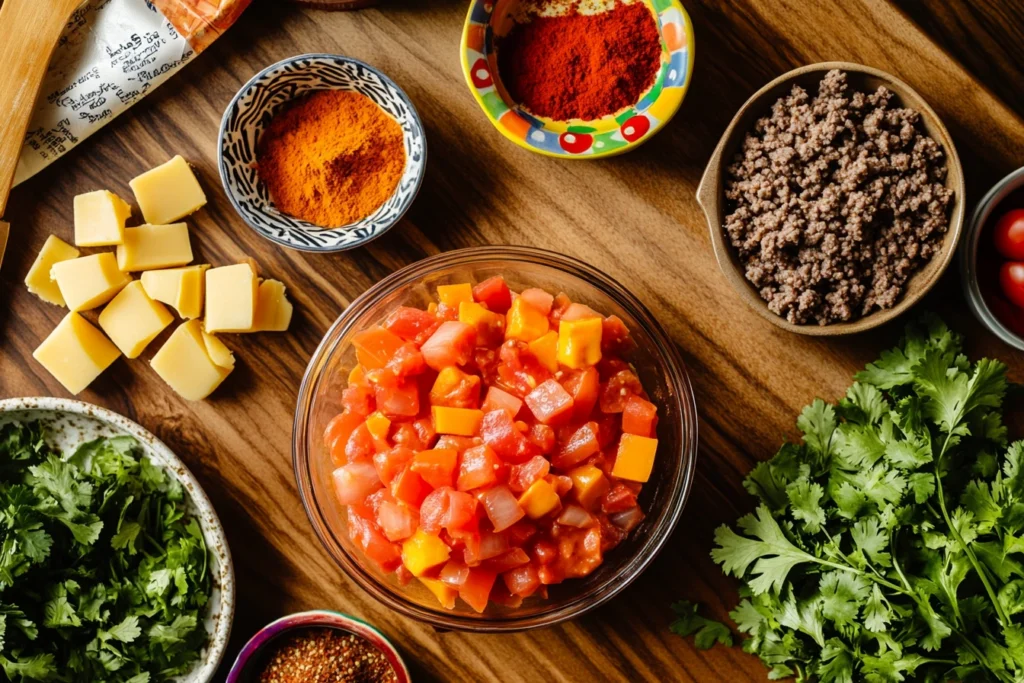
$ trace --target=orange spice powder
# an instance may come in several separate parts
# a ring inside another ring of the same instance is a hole
[[[402,130],[399,124],[366,96],[352,91],[325,90],[302,97],[276,115],[260,137],[257,152],[258,175],[266,185],[275,206],[284,213],[324,227],[336,227],[353,223],[371,214],[393,194],[404,172],[406,160]]]

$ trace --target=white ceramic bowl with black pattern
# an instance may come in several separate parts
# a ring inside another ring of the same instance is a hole
[[[283,60],[264,69],[245,84],[234,97],[224,113],[219,134],[218,166],[224,189],[238,213],[258,234],[280,245],[309,252],[331,252],[352,249],[379,237],[399,221],[412,203],[421,185],[426,165],[426,139],[418,113],[406,94],[389,78],[376,69],[356,59],[331,54],[305,54]],[[406,154],[405,171],[393,195],[377,210],[362,220],[343,227],[324,228],[282,213],[273,205],[266,187],[258,178],[256,163],[257,141],[275,113],[289,101],[311,92],[329,89],[355,91],[367,96],[398,122],[402,128]]]

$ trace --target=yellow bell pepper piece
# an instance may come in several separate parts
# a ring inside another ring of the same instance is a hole
[[[401,558],[407,569],[415,576],[420,577],[429,569],[445,562],[449,559],[450,549],[438,536],[426,533],[420,528],[402,544]]]
[[[505,316],[489,310],[480,304],[472,301],[464,301],[459,304],[458,311],[458,321],[474,326],[477,331],[477,344],[481,346],[500,342],[503,337],[505,326]]]
[[[538,338],[528,343],[528,349],[546,369],[555,373],[558,369],[557,351],[558,333],[552,330]]]
[[[623,434],[620,439],[615,461],[612,472],[612,476],[623,479],[639,482],[648,482],[652,469],[659,440],[630,434]]]
[[[366,383],[365,372],[361,365],[356,365],[350,372],[348,378],[348,385],[354,385]]]
[[[560,363],[574,369],[596,365],[601,359],[601,344],[603,321],[598,317],[571,321],[560,320],[556,358]]]
[[[582,507],[588,510],[592,510],[596,507],[600,500],[610,488],[610,484],[602,471],[594,465],[585,465],[569,471],[568,476],[572,479],[574,492],[577,500]]]
[[[432,413],[435,433],[465,436],[474,436],[478,434],[484,413],[480,410],[438,406],[432,406]]]
[[[381,412],[377,411],[366,418],[366,426],[371,435],[377,439],[386,440],[388,435],[389,429],[392,421]]]
[[[438,579],[433,579],[418,577],[418,579],[438,600],[443,607],[447,609],[453,609],[455,605],[455,600],[457,596],[457,590]]]
[[[519,505],[530,519],[540,519],[560,506],[560,499],[557,493],[550,483],[544,479],[538,479],[518,499]]]
[[[457,308],[461,302],[473,302],[472,286],[468,283],[462,283],[451,285],[440,285],[437,289],[439,301],[449,307]]]
[[[548,317],[521,298],[517,296],[507,314],[507,323],[505,331],[505,338],[525,342],[531,342],[541,337],[549,331]]]
[[[447,366],[441,370],[432,386],[429,396],[431,405],[443,405],[446,398],[464,382],[476,385],[476,395],[479,396],[479,389],[481,381],[480,377],[466,373],[454,366]]]

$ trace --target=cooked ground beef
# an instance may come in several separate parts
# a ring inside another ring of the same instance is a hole
[[[850,321],[875,310],[892,307],[898,300],[910,276],[940,249],[954,192],[945,187],[946,165],[944,149],[924,132],[918,111],[900,107],[893,92],[881,86],[875,93],[849,92],[846,73],[834,69],[825,75],[814,98],[798,85],[773,105],[771,115],[759,120],[727,172],[726,195],[729,210],[724,228],[744,267],[746,278],[758,288],[769,309],[795,324]]]

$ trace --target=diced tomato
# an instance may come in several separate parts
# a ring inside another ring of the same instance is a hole
[[[389,440],[394,444],[417,451],[420,450],[425,450],[430,446],[422,441],[412,422],[396,422],[391,425],[389,435]]]
[[[345,446],[345,455],[346,461],[350,463],[360,461],[369,461],[377,451],[376,445],[372,435],[363,421],[352,433]]]
[[[362,504],[367,497],[381,487],[381,482],[372,463],[368,462],[352,462],[334,470],[333,477],[336,492],[339,502],[346,505]]]
[[[600,411],[607,413],[622,413],[630,395],[645,396],[642,385],[636,375],[630,370],[621,370],[610,377],[603,389],[600,398]]]
[[[472,495],[451,489],[448,494],[448,515],[444,526],[452,532],[462,529],[475,531],[477,524],[479,504],[477,499]]]
[[[605,513],[610,514],[627,510],[637,505],[637,497],[635,492],[621,482],[616,482],[605,495],[601,503],[601,508]]]
[[[525,396],[543,382],[551,378],[551,373],[528,349],[527,345],[522,342],[509,340],[502,345],[499,355],[501,362],[497,369],[498,379],[503,386],[516,396]]]
[[[509,474],[509,488],[513,491],[519,493],[526,491],[534,482],[545,477],[548,473],[550,468],[550,463],[547,458],[540,456],[535,456],[526,462],[521,464],[511,466]]]
[[[399,586],[407,586],[415,577],[412,573],[404,564],[400,564],[395,571],[396,580]],[[454,598],[451,603],[454,605]]]
[[[625,404],[622,417],[622,432],[645,437],[652,437],[656,426],[657,410],[653,404],[635,395],[630,395]]]
[[[509,550],[509,543],[507,538],[504,533],[498,533],[487,531],[483,531],[479,537],[479,543],[472,547],[468,545],[465,550],[465,560],[468,566],[478,566],[484,561],[499,556]]]
[[[414,428],[420,439],[423,448],[429,448],[436,437],[436,433],[433,427],[433,422],[431,417],[427,416],[416,420],[412,423]]]
[[[394,503],[395,501],[389,490],[385,488],[381,488],[366,497],[363,505],[371,510],[375,520],[379,510],[380,506],[386,502]]]
[[[602,316],[591,308],[583,304],[576,303],[572,303],[561,313],[560,320],[569,321],[575,321],[590,318],[600,318]]]
[[[525,516],[525,512],[520,507],[517,500],[506,485],[499,485],[485,490],[479,494],[480,501],[496,532],[503,531],[517,522]]]
[[[522,546],[529,540],[535,536],[537,532],[537,526],[528,520],[521,520],[503,532],[508,539],[510,545],[516,547]]]
[[[424,372],[427,367],[423,355],[416,346],[410,343],[406,343],[397,349],[386,364],[385,369],[389,371],[399,380],[407,378]]]
[[[434,488],[454,486],[454,476],[457,465],[458,451],[448,448],[419,451],[412,460],[411,469],[420,475],[425,482]]]
[[[450,559],[440,571],[439,577],[442,582],[448,585],[456,588],[460,586],[465,582],[469,575],[469,568],[462,562],[455,559]]]
[[[554,299],[552,295],[542,289],[536,288],[528,288],[523,290],[519,296],[528,304],[546,316],[550,315]]]
[[[437,328],[441,322],[436,316],[426,311],[411,307],[402,306],[394,310],[385,320],[384,327],[405,341],[414,343],[418,346],[423,344]]]
[[[328,424],[325,430],[324,439],[334,465],[340,467],[348,462],[345,452],[348,441],[354,430],[365,421],[361,416],[345,411],[333,418]]]
[[[613,524],[607,515],[599,515],[599,523],[601,531],[601,552],[606,553],[613,549],[627,537],[628,533]],[[619,515],[624,513],[615,513]]]
[[[535,541],[531,550],[532,557],[540,564],[545,565],[554,562],[558,556],[558,549],[556,545],[547,538],[543,538]]]
[[[522,407],[523,401],[519,398],[495,386],[489,386],[486,396],[481,408],[485,413],[497,409],[504,409],[508,411],[512,417],[516,416]]]
[[[486,305],[488,309],[494,312],[503,314],[507,312],[511,305],[511,291],[501,276],[494,276],[477,284],[473,289],[473,297],[476,302]]]
[[[458,317],[458,306],[451,306],[440,302],[437,306],[435,313],[436,317],[443,323],[445,321],[455,321]]]
[[[482,613],[486,608],[491,590],[497,577],[495,572],[480,568],[471,568],[465,581],[459,588],[459,597],[478,613]]]
[[[359,364],[366,370],[382,369],[404,343],[402,338],[382,327],[375,326],[356,334],[352,341]]]
[[[407,464],[394,478],[390,485],[392,495],[397,499],[418,509],[423,501],[433,489]]]
[[[566,577],[575,578],[583,577],[588,575],[602,563],[601,541],[601,532],[599,527],[594,527],[582,529],[562,527],[558,540],[558,550],[559,558],[556,562],[556,570]]]
[[[623,321],[615,315],[603,319],[601,345],[603,355],[623,355],[631,351],[635,345]]]
[[[600,380],[598,371],[594,367],[589,367],[572,373],[562,384],[573,399],[573,421],[580,422],[589,419],[598,400],[600,387]]]
[[[577,429],[568,440],[561,444],[558,452],[552,459],[552,464],[557,468],[565,471],[601,451],[598,440],[598,426],[596,422],[588,422]]]
[[[420,509],[420,527],[428,533],[435,534],[443,528],[452,531],[468,528],[475,524],[479,504],[476,498],[468,494],[454,490],[449,487],[442,487],[433,491],[424,499]]]
[[[414,456],[414,452],[410,449],[403,446],[396,446],[396,447],[386,451],[375,453],[373,456],[373,463],[380,479],[385,486],[390,486],[394,479],[406,466],[411,461]]]
[[[503,460],[510,463],[522,463],[537,453],[536,447],[517,429],[511,416],[504,410],[495,410],[485,414],[481,426],[480,434],[484,441]]]
[[[567,295],[563,293],[559,293],[554,298],[552,308],[549,315],[554,329],[558,329],[558,324],[564,314],[572,304]]]
[[[372,413],[375,408],[374,388],[368,384],[358,384],[348,386],[342,393],[342,405],[346,411],[359,416],[365,417]]]
[[[503,582],[496,581],[492,588],[489,598],[490,602],[495,604],[514,609],[520,607],[523,602],[523,598],[519,596],[513,595],[509,592]]]
[[[553,424],[559,422],[572,415],[573,405],[573,398],[555,379],[549,379],[536,387],[525,398],[525,402],[535,417],[543,424]]]
[[[460,453],[482,444],[482,440],[478,437],[472,437],[457,435],[444,434],[439,437],[434,447],[440,449],[442,448],[455,450]]]
[[[500,573],[528,564],[531,560],[523,548],[513,548],[491,559],[484,561],[483,566],[486,568]]]
[[[461,454],[457,484],[458,490],[465,491],[493,485],[499,481],[499,475],[502,465],[496,453],[487,445],[480,445],[466,450]]]
[[[543,454],[551,454],[554,450],[556,441],[555,437],[555,433],[552,427],[542,424],[535,424],[530,426],[529,431],[525,433],[529,441]]]
[[[599,446],[604,449],[613,444],[617,444],[619,438],[621,434],[621,421],[616,413],[600,415],[597,419],[598,429],[598,438]]]
[[[448,367],[441,371],[430,390],[429,398],[431,406],[443,406],[460,408],[477,409],[480,405],[480,394],[481,380],[478,376],[468,374],[454,367]]]
[[[527,564],[507,571],[502,574],[502,578],[508,590],[511,594],[526,598],[532,596],[540,586],[540,582],[537,574],[537,570],[535,566],[531,564]]]
[[[401,563],[401,551],[400,546],[387,540],[383,533],[373,520],[371,511],[362,506],[351,504],[348,508],[348,531],[351,540],[359,546],[367,557],[378,564],[384,572],[394,571]]]
[[[376,405],[381,412],[390,417],[414,417],[418,415],[420,410],[419,386],[413,380],[406,380],[393,387],[377,386],[376,391]]]
[[[417,511],[404,504],[384,501],[377,510],[377,522],[389,541],[400,541],[413,535],[419,523],[419,516]]]
[[[545,478],[554,489],[559,497],[564,497],[573,487],[573,483],[570,477],[563,475],[548,474]]]
[[[473,326],[457,321],[445,321],[420,348],[427,365],[433,369],[439,371],[446,367],[463,365],[470,360],[475,345],[476,331]]]

